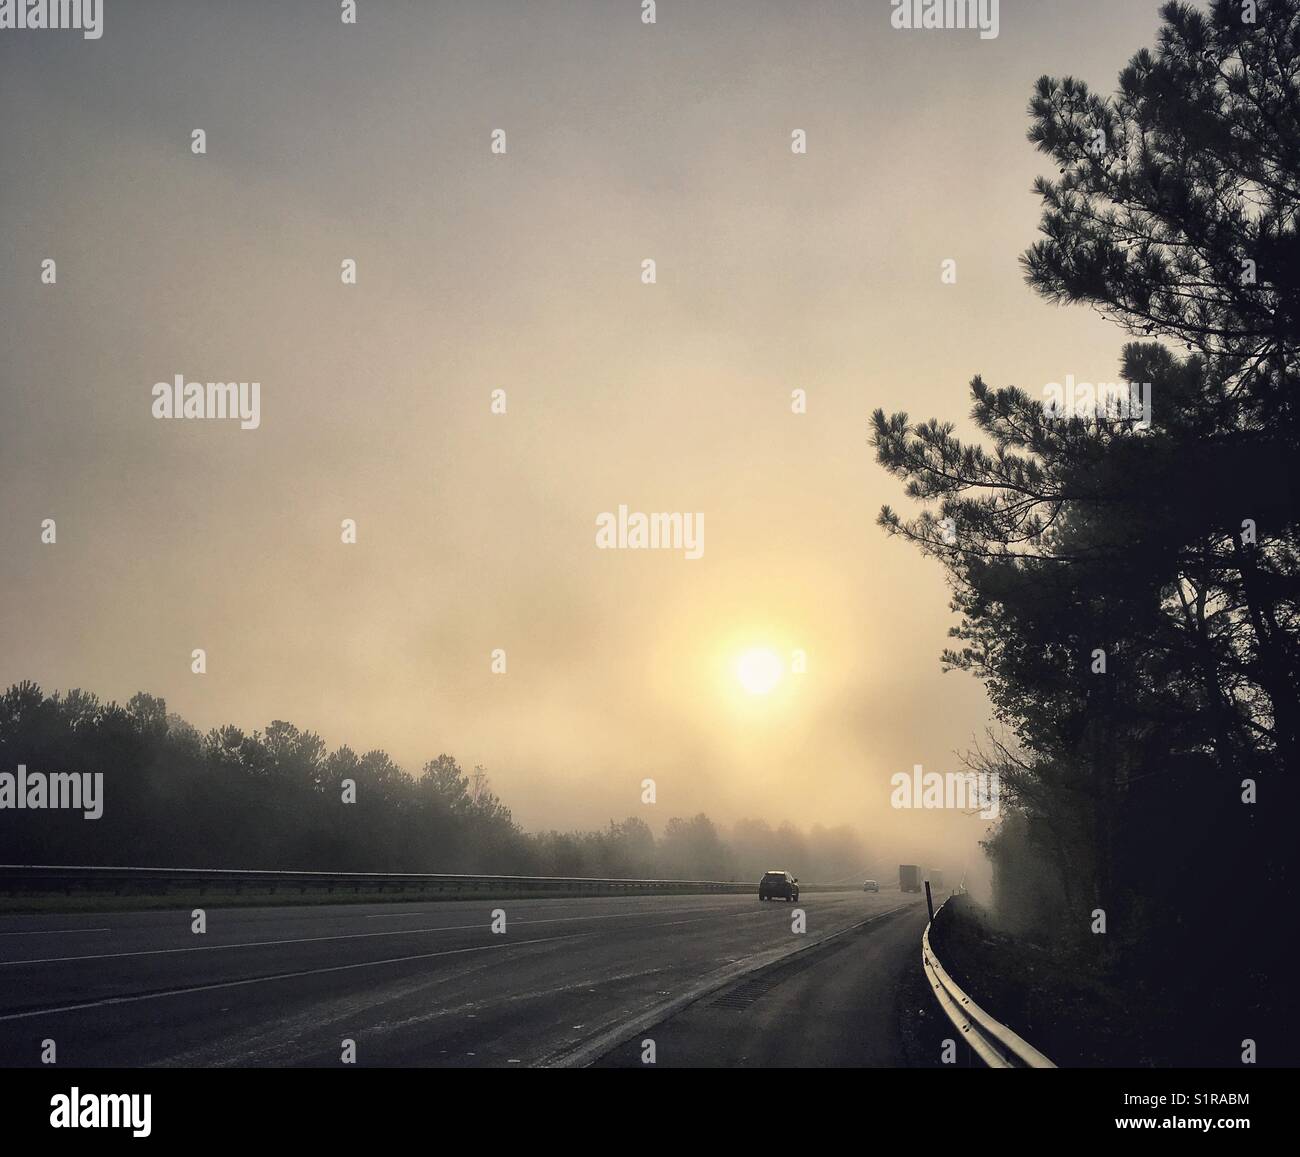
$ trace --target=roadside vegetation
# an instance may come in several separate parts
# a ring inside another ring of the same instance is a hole
[[[1006,1000],[1018,982],[1040,1000],[1048,983],[1062,1017],[1075,989],[1179,1018],[1208,1007],[1201,1061],[1240,1064],[1244,1040],[1269,1034],[1268,1007],[1280,1010],[1294,888],[1296,775],[1300,775],[1300,92],[1300,0],[1261,0],[1253,24],[1235,0],[1215,0],[1208,12],[1184,3],[1167,3],[1156,49],[1135,54],[1109,97],[1074,79],[1041,78],[1031,97],[1029,138],[1053,163],[1053,175],[1038,181],[1043,237],[1022,256],[1027,283],[1048,301],[1092,308],[1129,335],[1118,360],[1125,396],[1150,398],[1150,414],[1055,404],[1044,389],[970,383],[971,417],[983,440],[962,441],[951,423],[877,411],[872,422],[877,459],[924,508],[913,519],[884,508],[881,526],[913,542],[946,569],[959,619],[944,663],[984,681],[998,720],[971,767],[998,774],[1009,810],[986,846],[995,871],[993,913],[1009,959],[975,935],[949,938],[980,960],[1000,960]],[[1095,367],[1061,367],[1080,380],[1096,380]],[[1273,1039],[1270,1058],[1296,1047]]]
[[[202,733],[166,708],[165,700],[140,692],[123,707],[81,690],[49,694],[27,681],[0,694],[0,768],[103,774],[103,817],[86,821],[78,811],[0,810],[0,863],[354,872],[409,872],[752,881],[772,866],[789,867],[807,881],[829,883],[856,877],[868,860],[850,827],[800,829],[747,818],[724,830],[703,814],[669,818],[658,836],[641,817],[630,817],[595,830],[525,832],[479,768],[468,774],[446,753],[426,763],[418,775],[408,774],[379,749],[359,755],[346,745],[330,752],[320,737],[281,720],[250,734],[230,725]]]

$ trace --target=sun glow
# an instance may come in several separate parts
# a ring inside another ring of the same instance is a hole
[[[771,692],[780,680],[783,673],[783,665],[781,659],[771,650],[764,648],[754,648],[743,653],[736,662],[736,675],[743,689],[751,695],[765,695]]]

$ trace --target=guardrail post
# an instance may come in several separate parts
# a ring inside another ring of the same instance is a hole
[[[934,916],[934,910],[932,900],[930,883],[928,878],[924,883],[927,904],[929,915],[929,921],[933,924]]]

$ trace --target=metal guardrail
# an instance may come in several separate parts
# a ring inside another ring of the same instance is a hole
[[[29,865],[0,865],[0,893],[134,892],[147,895],[177,889],[242,893],[246,891],[313,890],[385,893],[417,892],[450,895],[518,891],[544,894],[557,892],[598,895],[648,893],[757,893],[757,882],[417,873],[340,872]],[[800,885],[813,891],[828,886]]]
[[[979,1058],[991,1068],[1056,1068],[1053,1062],[1009,1028],[999,1022],[985,1011],[961,989],[939,962],[932,949],[929,938],[931,923],[925,929],[922,940],[922,960],[928,981],[941,1008]]]

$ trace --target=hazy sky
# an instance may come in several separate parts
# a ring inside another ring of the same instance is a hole
[[[443,750],[487,771],[526,827],[693,813],[856,825],[886,846],[947,834],[969,845],[985,831],[979,820],[890,811],[888,777],[915,764],[948,771],[990,719],[982,689],[968,676],[938,670],[952,617],[940,568],[873,525],[880,503],[908,506],[867,445],[873,408],[966,421],[970,377],[1036,389],[1049,380],[1114,378],[1122,334],[1084,310],[1058,310],[1025,288],[1017,262],[1040,218],[1030,182],[1050,164],[1025,141],[1030,86],[1040,73],[1074,74],[1105,90],[1158,25],[1157,0],[1002,0],[997,40],[964,31],[894,31],[886,0],[783,3],[665,0],[648,27],[635,0],[421,4],[360,0],[358,26],[344,28],[331,1],[202,4],[106,2],[101,40],[69,32],[0,31],[0,527],[0,677],[123,699],[147,689],[202,729],[231,721],[249,730],[280,717],[360,750],[381,746],[410,771]],[[261,426],[153,419],[151,388],[174,377],[261,382]],[[618,508],[705,513],[705,553],[596,550],[595,517]],[[807,651],[809,669],[764,697],[744,694],[730,667],[746,647]],[[644,776],[658,780],[658,805],[640,805]],[[40,544],[41,519],[57,519],[58,545]],[[340,284],[342,259],[358,261],[358,285]],[[342,519],[357,519],[358,544],[340,543]],[[808,414],[791,414],[793,388],[808,390]],[[508,414],[489,413],[492,390],[507,390]],[[943,259],[958,261],[958,284],[940,284]],[[207,649],[208,674],[190,674],[195,647]],[[57,285],[40,284],[43,259],[57,260]],[[807,155],[791,154],[791,130],[807,131]],[[496,647],[507,650],[507,675],[488,669]],[[207,132],[207,155],[190,152],[194,128]],[[489,151],[496,128],[508,134],[504,157]],[[657,284],[641,283],[645,258],[657,262]]]

